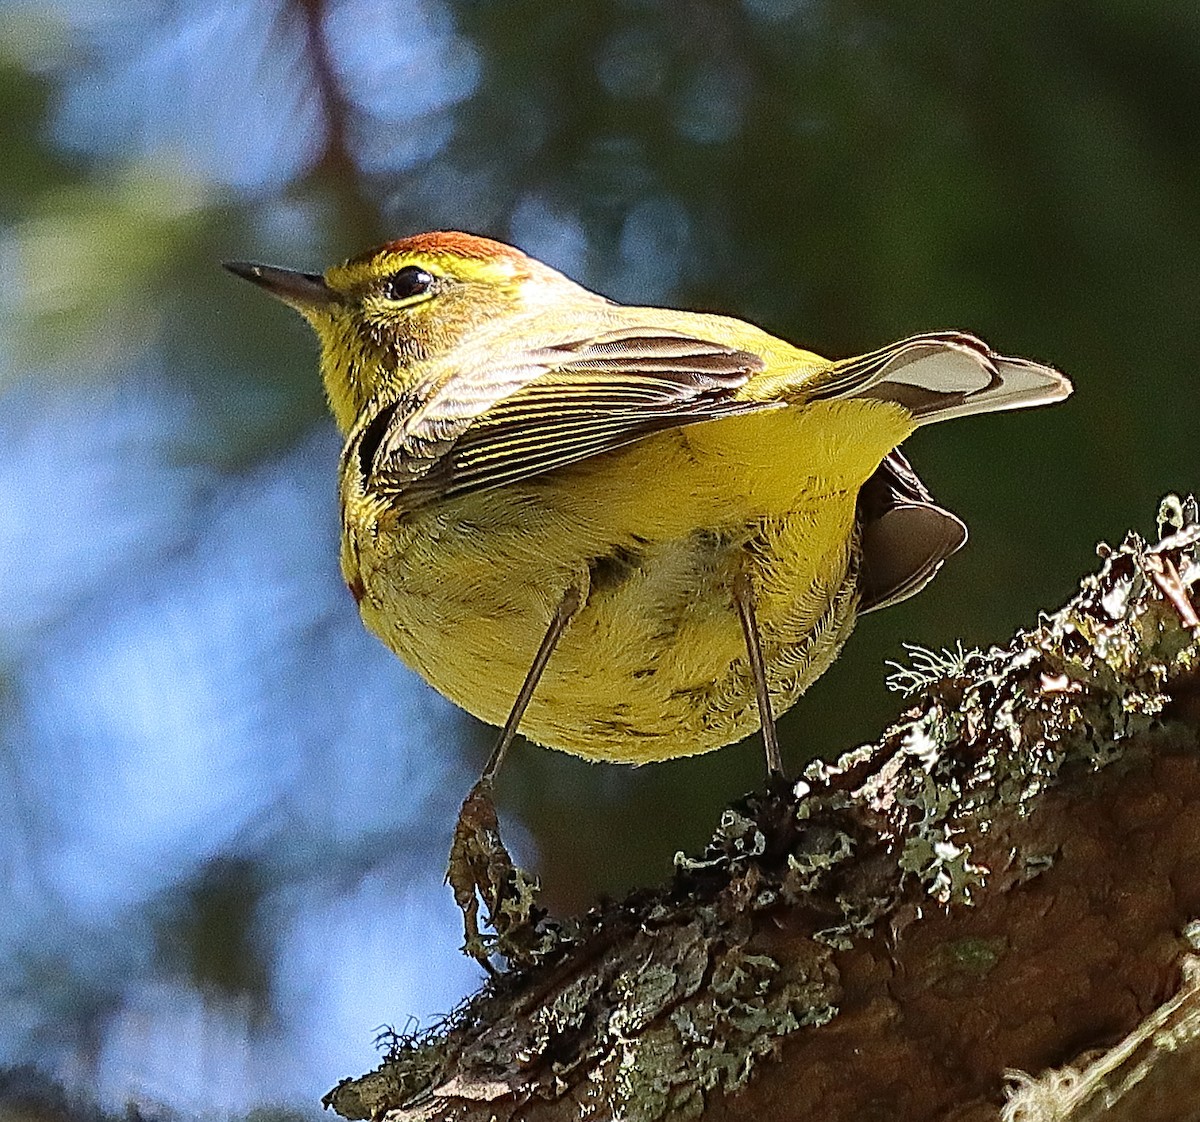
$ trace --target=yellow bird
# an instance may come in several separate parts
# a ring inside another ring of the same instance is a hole
[[[762,727],[772,773],[782,771],[773,722],[831,664],[860,614],[918,592],[967,537],[962,521],[936,504],[896,448],[916,427],[955,417],[1057,402],[1072,392],[1068,380],[1051,367],[998,355],[977,338],[957,332],[924,333],[855,359],[828,360],[729,316],[614,304],[507,244],[446,231],[396,240],[316,275],[238,262],[228,266],[304,314],[320,339],[322,372],[330,406],[346,440],[341,462],[342,570],[368,628],[447,697],[483,720],[506,727],[483,781],[489,782],[513,734],[591,759],[638,764],[717,749]]]

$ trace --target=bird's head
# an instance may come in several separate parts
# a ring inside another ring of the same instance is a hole
[[[598,300],[558,272],[504,243],[457,232],[424,233],[384,244],[318,274],[238,262],[226,263],[230,271],[255,283],[302,314],[317,333],[322,348],[321,368],[330,405],[341,431],[346,432],[365,403],[386,383],[403,389],[419,379],[421,364],[449,353],[476,331],[529,313],[574,294]]]

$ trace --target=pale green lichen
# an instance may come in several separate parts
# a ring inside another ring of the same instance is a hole
[[[1161,722],[1171,683],[1200,666],[1200,633],[1185,608],[1200,579],[1194,554],[1200,535],[1193,506],[1183,503],[1174,535],[1153,550],[1134,535],[1112,552],[1071,602],[1002,649],[912,653],[913,665],[897,675],[900,688],[925,691],[913,712],[875,744],[808,768],[794,804],[754,797],[726,811],[704,855],[677,858],[674,884],[567,924],[543,923],[527,947],[529,967],[479,996],[440,1040],[400,1040],[379,1073],[340,1085],[328,1099],[344,1116],[362,1118],[393,1107],[397,1121],[453,1081],[464,1116],[486,1117],[494,1097],[520,1093],[522,1101],[571,1095],[581,1117],[661,1122],[697,1117],[711,1092],[734,1093],[790,1034],[834,1019],[839,991],[835,951],[857,947],[904,903],[916,915],[927,905],[970,907],[992,876],[979,852],[995,822],[1022,820],[1066,771],[1107,768],[1120,760],[1130,739]],[[1007,950],[1002,939],[949,939],[932,960],[930,984],[966,991],[996,966]],[[786,908],[820,930],[794,939],[785,955],[759,945],[756,934]],[[1054,864],[1055,853],[1014,851],[1005,858],[1005,876],[1027,882]]]
[[[969,659],[976,654],[976,650],[967,650],[959,640],[953,649],[944,648],[938,652],[918,644],[906,643],[902,645],[909,657],[907,664],[890,660],[885,663],[893,672],[884,680],[889,688],[905,696],[913,696],[924,691],[936,682],[963,676]]]
[[[734,1091],[748,1080],[758,1060],[772,1051],[774,1041],[804,1024],[822,1023],[834,1015],[829,980],[820,972],[817,977],[791,976],[771,956],[718,945],[699,936],[693,946],[706,948],[701,971],[695,961],[684,961],[678,974],[652,962],[614,978],[609,995],[612,1003],[589,1047],[588,1083],[606,1090],[598,1105],[604,1116],[643,1122],[694,1117],[703,1107],[705,1092],[717,1089]]]
[[[942,946],[943,958],[950,969],[975,976],[983,976],[989,973],[997,964],[1007,948],[1007,940],[1001,937],[986,938],[969,937],[949,941]]]
[[[722,813],[717,829],[703,855],[697,859],[680,852],[675,854],[674,862],[676,869],[685,872],[694,872],[726,866],[732,858],[756,858],[765,851],[767,840],[759,823],[752,818],[732,808],[726,808]]]
[[[986,834],[987,819],[975,814],[979,809],[1006,804],[1020,813],[1053,784],[1068,761],[1079,760],[1099,770],[1123,756],[1123,743],[1154,728],[1169,701],[1167,683],[1198,664],[1197,634],[1167,595],[1158,594],[1153,576],[1167,559],[1184,597],[1200,580],[1200,571],[1192,557],[1200,532],[1194,520],[1194,505],[1178,504],[1182,520],[1172,539],[1153,550],[1132,534],[1118,551],[1106,551],[1102,572],[1083,581],[1080,593],[1064,608],[1002,650],[945,652],[913,651],[913,665],[893,676],[894,685],[906,692],[917,687],[930,691],[920,714],[889,734],[919,767],[907,767],[889,792],[896,805],[905,808],[899,863],[939,902],[970,901],[989,871],[972,860],[973,837]],[[966,769],[952,748],[959,732],[981,753]],[[1032,855],[1024,859],[1028,877],[1037,875],[1053,857]]]

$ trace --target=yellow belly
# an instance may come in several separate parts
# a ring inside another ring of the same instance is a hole
[[[759,724],[743,636],[729,593],[734,572],[748,565],[756,593],[758,618],[774,711],[781,714],[833,660],[853,625],[856,603],[855,501],[861,485],[912,426],[900,408],[880,403],[838,402],[767,412],[664,432],[621,450],[519,484],[450,501],[400,519],[343,494],[347,513],[343,563],[347,578],[364,592],[360,607],[367,626],[447,697],[488,722],[503,724],[563,591],[573,582],[585,588],[585,600],[557,646],[520,726],[529,739],[590,758],[640,763],[715,749],[753,731]]]

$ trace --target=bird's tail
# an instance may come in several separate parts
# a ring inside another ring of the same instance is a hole
[[[938,504],[897,448],[887,456],[859,493],[857,508],[860,542],[860,614],[895,604],[914,595],[933,579],[945,560],[965,544],[968,530],[962,520]]]
[[[897,402],[909,410],[921,425],[978,413],[1025,408],[1062,400],[1072,393],[1071,381],[1054,368],[1023,359],[1000,356],[979,339],[968,334],[948,331],[917,335],[874,352],[838,362],[813,394],[815,399],[867,398]]]

